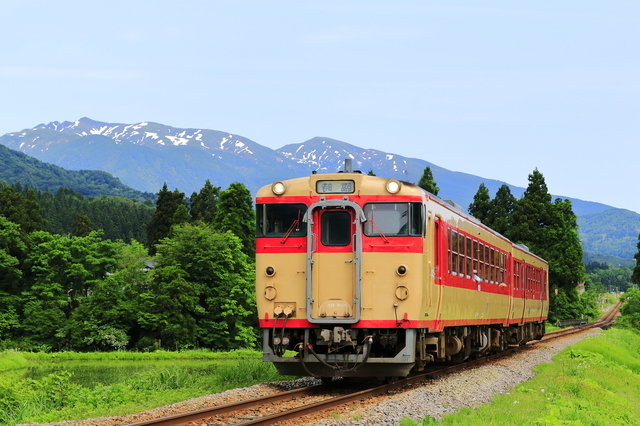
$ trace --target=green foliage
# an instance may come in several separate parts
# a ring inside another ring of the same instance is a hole
[[[621,297],[621,301],[624,303],[621,309],[621,316],[617,319],[616,326],[640,332],[640,290],[636,289],[631,289]]]
[[[418,183],[419,187],[437,196],[439,191],[439,189],[435,181],[430,167],[428,165],[424,170],[422,175]]]
[[[92,224],[89,218],[83,210],[82,212],[78,213],[72,224],[72,228],[71,233],[72,236],[76,236],[83,237],[89,235],[93,228]]]
[[[46,230],[51,233],[66,235],[73,233],[74,222],[84,213],[90,224],[92,230],[103,230],[104,238],[115,240],[120,239],[126,242],[136,240],[145,243],[147,238],[145,227],[152,217],[154,209],[151,205],[139,203],[133,200],[117,197],[106,196],[86,198],[79,193],[70,189],[61,188],[54,194],[48,192],[38,193],[37,198],[43,210],[43,215],[47,222]],[[83,226],[85,233],[89,228],[88,223]]]
[[[216,216],[218,205],[218,200],[221,188],[219,187],[214,187],[211,183],[209,179],[207,179],[203,188],[197,193],[195,192],[191,195],[190,200],[191,205],[190,212],[191,216],[194,221],[201,221],[205,223],[213,223]]]
[[[482,183],[481,183],[477,192],[474,196],[473,201],[468,208],[468,212],[483,223],[489,226],[486,222],[487,218],[490,208],[491,200],[488,188]]]
[[[630,280],[635,284],[640,284],[640,234],[638,237],[638,243],[637,245],[638,251],[634,256],[634,257],[636,261],[636,265],[633,271],[633,273]]]
[[[517,201],[511,192],[508,185],[504,184],[497,190],[495,198],[491,202],[490,207],[486,218],[488,226],[500,233],[504,235],[508,235],[512,226],[512,215]]]
[[[164,238],[168,237],[174,223],[176,212],[181,205],[185,205],[184,193],[179,192],[177,189],[172,192],[168,190],[166,182],[158,195],[156,205],[156,209],[151,220],[147,225],[147,240],[151,254],[155,254],[155,246]]]
[[[42,216],[40,207],[36,199],[36,194],[34,190],[30,189],[23,194],[19,191],[22,187],[18,187],[18,191],[11,186],[7,186],[0,182],[0,216],[3,216],[13,223],[18,224],[24,233],[29,233],[36,230],[40,230],[44,229],[45,221]]]
[[[239,238],[242,244],[242,250],[252,261],[255,257],[255,213],[252,206],[253,200],[249,190],[241,183],[233,182],[228,189],[220,193],[218,204],[218,209],[215,218],[215,227],[220,230],[225,231],[230,231]]]
[[[254,310],[255,298],[253,291],[253,265],[243,252],[239,239],[229,232],[219,233],[209,226],[201,223],[176,225],[170,238],[164,239],[158,247],[157,265],[152,272],[152,279],[149,283],[148,290],[141,294],[142,306],[138,321],[147,335],[162,342],[163,346],[175,349],[201,346],[226,349],[253,345],[255,341],[254,328],[255,314]]]
[[[542,174],[536,169],[529,177],[529,185],[522,198],[516,202],[512,217],[512,226],[506,236],[516,242],[527,245],[531,251],[545,259],[549,264],[549,281],[552,286],[557,286],[566,290],[571,300],[570,290],[585,279],[582,248],[578,235],[576,217],[572,210],[571,201],[556,199],[553,204]]]

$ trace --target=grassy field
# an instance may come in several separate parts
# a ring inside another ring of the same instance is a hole
[[[8,351],[0,353],[0,424],[9,426],[25,422],[48,422],[130,414],[196,397],[263,382],[281,380],[273,366],[262,362],[260,352],[246,350],[226,353],[200,351],[139,353],[118,352],[114,353],[23,353]],[[24,378],[26,367],[31,363],[65,362],[71,360],[104,361],[104,365],[137,359],[147,362],[174,360],[202,360],[210,364],[212,360],[218,360],[212,374],[194,373],[179,363],[169,366],[163,361],[162,366],[131,375],[120,382],[108,385],[96,384],[90,387],[78,385],[72,379],[72,373],[62,370],[42,377],[38,380]]]
[[[440,422],[430,418],[424,419],[423,425],[472,426],[520,426],[524,425],[547,426],[591,426],[640,425],[640,335],[629,330],[611,329],[595,337],[585,340],[565,350],[556,356],[553,363],[538,366],[536,377],[520,385],[511,393],[497,396],[492,403],[476,409],[464,409],[455,414],[448,415]],[[416,425],[412,420],[405,419],[403,426]]]

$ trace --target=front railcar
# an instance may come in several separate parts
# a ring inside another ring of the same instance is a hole
[[[260,189],[257,195],[256,286],[259,323],[263,331],[263,360],[274,363],[280,374],[328,377],[339,376],[406,376],[416,363],[415,352],[418,327],[430,327],[419,315],[423,295],[422,284],[429,278],[424,266],[432,254],[424,250],[426,193],[412,184],[347,171],[333,174],[314,174],[308,177],[278,182]]]

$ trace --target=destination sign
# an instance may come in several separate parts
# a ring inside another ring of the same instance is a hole
[[[333,180],[329,181],[325,180],[321,180],[316,182],[316,192],[320,194],[328,194],[351,193],[355,193],[355,182],[351,180]]]

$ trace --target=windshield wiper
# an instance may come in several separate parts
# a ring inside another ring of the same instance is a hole
[[[386,237],[382,231],[377,225],[373,219],[373,214],[372,216],[369,220],[371,223],[373,229],[378,233],[380,237],[382,237],[386,244],[390,242],[388,238]]]
[[[300,210],[298,210],[298,218],[292,222],[292,223],[280,242],[282,244],[286,243],[285,242],[293,231],[295,229],[297,233],[299,231],[300,217]]]

